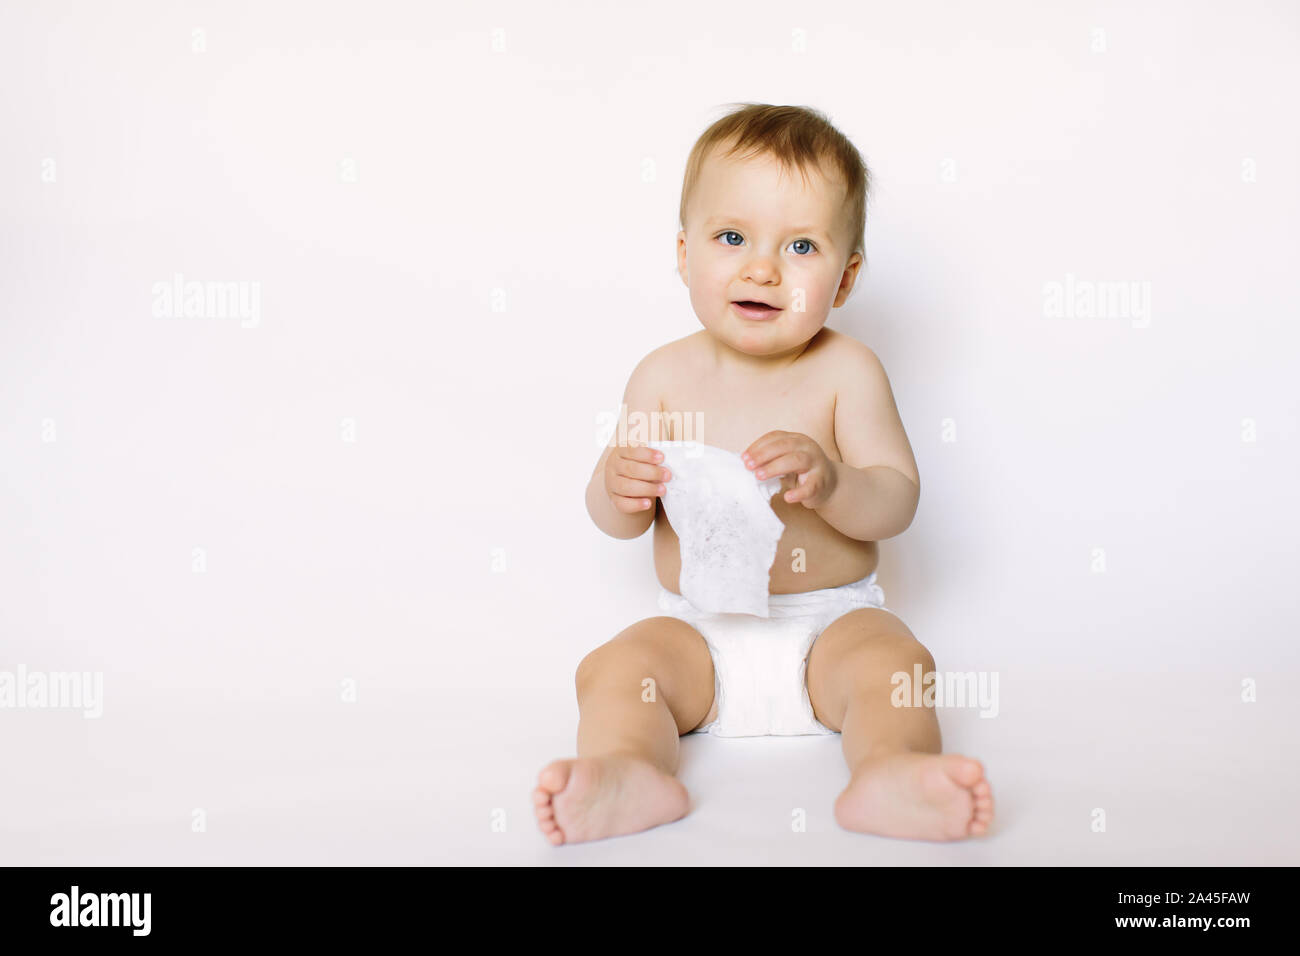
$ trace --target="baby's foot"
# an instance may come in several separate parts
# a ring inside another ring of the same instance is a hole
[[[990,786],[978,761],[960,755],[906,752],[872,759],[858,767],[849,784],[834,803],[834,814],[837,822],[846,829],[898,838],[928,840],[954,840],[986,834],[993,816],[993,800]]]
[[[624,754],[556,760],[542,769],[533,796],[539,828],[552,844],[583,842],[640,831],[681,818],[689,811],[689,798],[685,787],[676,779],[644,760]]]

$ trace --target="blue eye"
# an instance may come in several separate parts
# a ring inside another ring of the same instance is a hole
[[[735,236],[743,243],[743,239],[737,231],[729,230],[718,234],[714,239],[724,239],[725,244],[734,248],[741,243],[733,243],[727,240],[726,237]],[[810,240],[804,239],[798,239],[791,242],[791,246],[801,243],[808,247],[807,251],[795,253],[801,257],[816,251],[816,246]]]

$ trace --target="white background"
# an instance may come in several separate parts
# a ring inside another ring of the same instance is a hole
[[[704,5],[303,3],[5,3],[0,23],[0,669],[102,672],[105,714],[97,721],[66,710],[0,709],[0,861],[15,863],[383,862],[1296,863],[1297,455],[1297,9],[1293,3],[825,4]],[[582,494],[598,454],[596,416],[616,408],[632,366],[652,348],[699,328],[673,259],[681,178],[690,144],[730,101],[806,104],[825,111],[864,153],[872,173],[865,274],[829,324],[868,343],[884,361],[918,461],[924,494],[913,526],[881,547],[885,597],[945,669],[999,673],[1000,716],[942,712],[945,747],[983,760],[999,804],[994,833],[964,846],[910,843],[844,833],[829,816],[846,776],[836,739],[683,740],[683,778],[699,805],[684,821],[637,836],[555,851],[534,830],[528,791],[545,761],[574,753],[573,670],[583,654],[657,608],[649,542],[607,539],[586,516]],[[260,320],[155,317],[153,287],[174,277],[260,284]],[[1149,282],[1151,319],[1046,317],[1044,284],[1067,280]],[[808,834],[791,834],[791,807],[808,810]]]

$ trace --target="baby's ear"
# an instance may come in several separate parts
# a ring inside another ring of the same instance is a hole
[[[686,246],[685,241],[686,235],[684,229],[678,233],[677,240],[677,271],[683,282],[689,287],[689,275],[686,263]]]

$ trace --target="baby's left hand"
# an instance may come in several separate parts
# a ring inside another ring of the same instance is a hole
[[[836,487],[837,477],[834,465],[816,441],[805,434],[778,430],[766,433],[752,443],[742,455],[742,460],[760,479],[789,474],[797,475],[797,486],[784,493],[783,498],[787,503],[802,502],[806,508],[815,509],[825,504]]]

